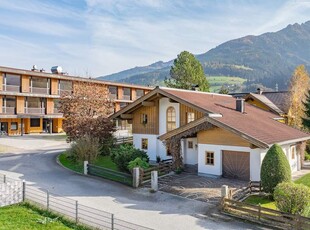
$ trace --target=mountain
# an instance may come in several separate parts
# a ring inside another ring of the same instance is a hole
[[[276,83],[281,91],[287,88],[289,79],[293,71],[297,65],[304,64],[310,72],[310,20],[302,24],[297,24],[289,25],[280,31],[267,33],[257,36],[250,35],[241,38],[228,41],[212,49],[207,52],[196,56],[203,66],[206,76],[230,76],[239,77],[245,79],[244,83],[243,90],[260,85],[270,88],[275,88]],[[167,62],[157,62],[148,66],[141,67],[137,67],[107,76],[97,78],[103,80],[108,80],[147,85],[160,85],[165,78],[169,76],[169,71],[174,60]]]

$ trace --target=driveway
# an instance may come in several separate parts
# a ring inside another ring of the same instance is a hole
[[[163,192],[151,193],[146,188],[138,189],[134,189],[115,182],[91,177],[86,177],[67,170],[63,168],[56,163],[56,158],[59,152],[63,151],[65,143],[60,142],[51,146],[52,150],[46,150],[42,151],[41,145],[32,151],[35,153],[29,153],[29,148],[26,153],[11,155],[5,155],[0,158],[0,173],[4,173],[13,178],[24,179],[28,182],[40,188],[47,189],[53,193],[61,195],[78,200],[82,204],[106,211],[114,213],[116,217],[137,224],[156,229],[251,229],[264,229],[261,227],[233,220],[228,222],[211,220],[210,218],[202,218],[203,214],[210,212],[213,206],[203,202],[184,198]],[[20,141],[25,144],[24,138]],[[20,143],[19,147],[24,148]]]
[[[221,196],[221,189],[222,185],[227,185],[231,188],[235,189],[235,188],[239,189],[240,188],[245,187],[249,184],[247,182],[238,180],[221,178],[213,178],[202,176],[198,176],[197,173],[182,172],[181,174],[175,174],[169,175],[159,178],[159,190],[175,194],[183,197],[197,200],[205,202],[216,205],[219,203]],[[150,187],[150,183],[146,183],[145,187]]]

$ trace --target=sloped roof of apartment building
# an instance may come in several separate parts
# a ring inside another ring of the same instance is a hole
[[[245,102],[245,112],[243,113],[236,110],[236,98],[228,95],[200,92],[167,88],[161,87],[157,87],[157,88],[128,106],[111,116],[111,118],[117,118],[123,113],[129,113],[135,110],[142,102],[160,94],[173,100],[191,107],[206,114],[205,121],[209,122],[216,126],[230,131],[238,135],[252,143],[260,147],[268,147],[275,143],[291,143],[310,139],[309,134],[283,124],[274,119],[278,117],[273,113],[262,110]]]

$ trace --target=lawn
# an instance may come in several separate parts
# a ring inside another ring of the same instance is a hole
[[[207,76],[207,79],[210,85],[210,92],[218,92],[222,86],[222,85],[231,86],[228,88],[232,89],[237,86],[241,86],[246,80],[242,78],[238,77],[219,76]]]
[[[0,229],[7,229],[22,230],[26,229],[39,230],[43,229],[45,230],[49,229],[62,230],[67,230],[71,229],[84,230],[89,229],[82,226],[78,226],[74,224],[74,223],[49,212],[40,209],[34,206],[27,204],[22,204],[20,205],[13,205],[0,208]]]
[[[307,174],[300,178],[295,181],[294,182],[298,184],[303,184],[309,187],[310,187],[310,173],[308,174]]]
[[[70,158],[66,152],[63,153],[59,155],[59,160],[62,165],[65,166],[65,167],[77,172],[83,173],[83,163],[78,163],[74,161]],[[106,168],[117,171],[119,171],[119,170],[115,163],[111,160],[110,156],[99,156],[97,160],[94,163],[94,165],[100,166]]]
[[[258,205],[259,204],[260,204],[262,208],[263,207],[273,209],[277,210],[276,209],[275,202],[267,197],[268,196],[251,195],[253,196],[249,196],[244,202],[248,204]]]

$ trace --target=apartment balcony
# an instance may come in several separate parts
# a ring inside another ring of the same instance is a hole
[[[3,85],[3,91],[14,92],[20,92],[20,89],[21,87],[17,85]]]
[[[45,108],[25,108],[25,114],[45,114]]]
[[[114,100],[118,99],[117,98],[117,94],[111,94],[110,92],[109,97],[109,99]]]
[[[61,111],[60,112],[58,108],[54,108],[53,111],[54,114],[62,114]]]
[[[58,90],[58,95],[62,96],[71,95],[72,94],[72,90]]]
[[[30,92],[36,94],[43,94],[47,95],[45,94],[49,95],[50,93],[50,89],[48,88],[31,87],[30,88]]]
[[[2,113],[5,114],[13,115],[16,114],[16,108],[14,107],[2,107]]]

